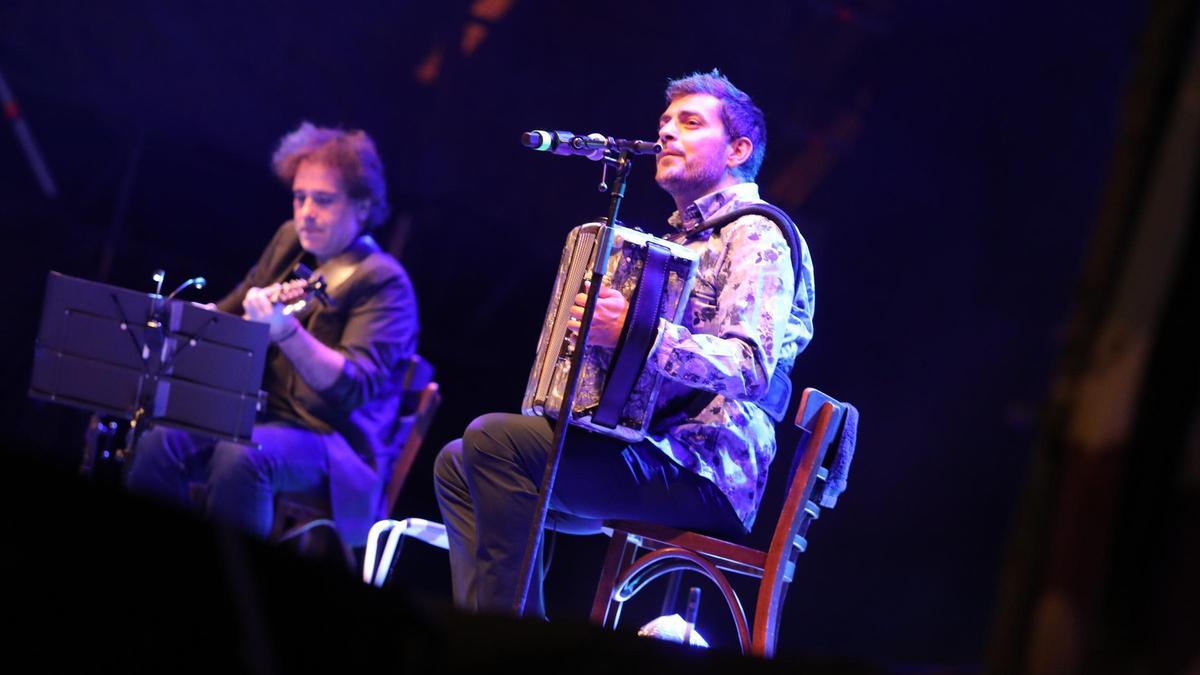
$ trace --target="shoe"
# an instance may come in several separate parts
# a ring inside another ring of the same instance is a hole
[[[647,637],[651,637],[677,643],[683,644],[686,636],[688,636],[688,644],[695,647],[709,648],[709,644],[703,637],[678,614],[661,616],[644,625],[638,630],[637,635]]]

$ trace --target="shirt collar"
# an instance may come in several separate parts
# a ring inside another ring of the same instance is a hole
[[[668,218],[668,224],[676,230],[685,231],[697,225],[701,222],[717,215],[732,203],[760,202],[758,186],[752,182],[742,182],[710,193],[699,198],[690,204],[681,212],[677,210]]]

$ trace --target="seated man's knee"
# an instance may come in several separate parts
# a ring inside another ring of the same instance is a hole
[[[449,482],[459,482],[462,471],[462,453],[463,443],[462,439],[455,439],[444,446],[435,457],[433,471],[435,479],[435,484]]]
[[[267,475],[267,459],[259,449],[253,446],[223,441],[215,445],[210,466],[210,480],[217,482],[234,478],[241,479],[248,477],[262,479]]]
[[[503,441],[508,437],[504,427],[510,416],[502,413],[490,413],[475,418],[464,432],[461,444],[462,465],[469,471],[471,467],[511,454],[512,449]]]
[[[187,440],[187,433],[179,430],[158,426],[154,426],[142,434],[138,439],[134,452],[134,461],[165,461],[180,464],[184,461],[184,445]]]
[[[167,445],[171,434],[180,432],[161,426],[153,426],[140,435],[138,439],[137,450],[163,447]]]
[[[124,477],[125,484],[135,490],[148,490],[154,492],[162,492],[163,483],[170,477],[170,481],[181,480],[185,470],[186,453],[182,442],[187,440],[185,432],[163,427],[152,427],[138,438],[130,466]]]

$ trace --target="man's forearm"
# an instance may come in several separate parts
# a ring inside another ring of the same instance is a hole
[[[295,331],[276,341],[276,345],[286,355],[301,378],[314,390],[321,391],[328,389],[336,382],[343,370],[346,358],[342,353],[325,345],[316,339],[297,322],[295,326]]]

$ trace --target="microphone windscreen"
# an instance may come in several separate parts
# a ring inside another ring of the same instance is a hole
[[[526,147],[539,151],[545,151],[550,149],[552,135],[539,129],[522,134],[521,143]]]

